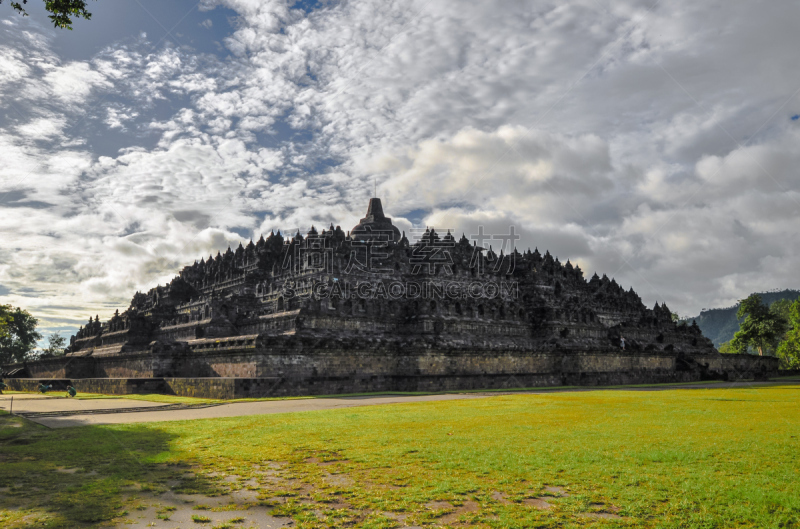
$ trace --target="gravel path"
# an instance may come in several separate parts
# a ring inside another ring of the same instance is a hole
[[[11,406],[11,400],[13,395],[13,414],[54,412],[79,412],[93,410],[116,410],[130,408],[140,408],[144,409],[162,407],[165,403],[160,403],[119,398],[88,399],[84,400],[61,397],[64,392],[58,392],[58,395],[25,394],[0,395],[0,410],[9,411]]]
[[[136,412],[75,415],[30,418],[35,422],[53,428],[93,425],[173,421],[228,417],[309,411],[395,403],[481,398],[487,395],[454,395],[354,397],[299,399],[223,404],[211,407],[175,409],[145,409]],[[141,402],[124,399],[113,399],[125,407],[132,402]],[[163,404],[156,404],[155,408],[163,407]],[[17,412],[17,404],[15,399],[15,415]]]
[[[769,382],[741,382],[696,384],[679,386],[661,385],[642,387],[604,387],[558,388],[537,390],[459,394],[446,394],[415,396],[397,395],[295,399],[194,406],[165,404],[125,399],[102,399],[80,400],[47,397],[39,395],[14,395],[14,413],[24,416],[40,424],[53,428],[96,425],[188,420],[322,410],[384,404],[483,398],[502,395],[524,393],[535,394],[561,392],[616,390],[633,391],[655,391],[679,389],[690,389],[757,388],[778,385],[800,385],[799,380],[782,380]],[[9,410],[10,396],[3,394],[0,398],[0,409]]]

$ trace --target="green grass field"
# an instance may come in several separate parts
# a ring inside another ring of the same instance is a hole
[[[430,402],[200,421],[50,430],[4,414],[0,420],[0,527],[88,527],[121,523],[142,498],[139,488],[156,497],[171,485],[174,492],[213,495],[232,489],[251,488],[258,497],[251,504],[274,507],[273,514],[293,517],[296,527],[354,527],[387,528],[405,525],[464,527],[530,527],[777,528],[800,527],[800,386],[644,391],[623,390],[500,396],[482,399]]]

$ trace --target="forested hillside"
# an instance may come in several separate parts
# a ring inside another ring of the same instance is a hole
[[[719,347],[723,343],[731,340],[736,332],[739,328],[739,322],[736,316],[739,305],[738,303],[732,307],[705,310],[701,311],[699,316],[687,318],[688,321],[695,320],[703,333],[703,334],[714,342],[715,347]],[[793,301],[800,297],[800,291],[787,289],[779,292],[769,292],[759,293],[764,303],[769,305],[781,299],[785,299]]]

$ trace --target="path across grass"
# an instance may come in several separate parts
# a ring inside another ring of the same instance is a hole
[[[356,527],[385,528],[407,526],[536,527],[771,528],[800,526],[800,385],[648,391],[622,390],[505,395],[479,399],[441,401],[193,421],[86,427],[50,430],[16,417],[0,416],[0,527],[83,527],[122,524],[135,518],[137,506],[165,516],[183,511],[173,503],[187,497],[195,508],[202,497],[211,497],[222,521],[225,508],[237,513],[244,528],[264,515],[291,517],[297,527]],[[157,527],[175,527],[166,520],[154,518]]]

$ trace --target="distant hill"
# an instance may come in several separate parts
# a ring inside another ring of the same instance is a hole
[[[738,302],[735,306],[724,308],[710,309],[701,311],[699,316],[687,318],[687,321],[695,320],[704,335],[713,341],[715,347],[719,347],[723,343],[729,341],[739,329],[739,322],[736,316],[739,306]],[[779,292],[768,292],[758,293],[761,297],[763,302],[769,305],[781,299],[786,299],[793,301],[800,297],[800,291],[787,289]]]

